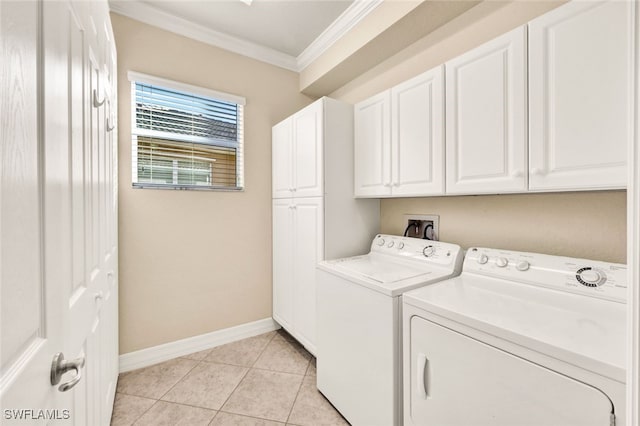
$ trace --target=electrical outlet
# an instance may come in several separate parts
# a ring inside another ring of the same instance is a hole
[[[439,240],[439,215],[429,215],[405,214],[403,225],[404,236],[427,239],[436,241]]]

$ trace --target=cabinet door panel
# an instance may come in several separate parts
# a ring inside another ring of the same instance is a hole
[[[441,66],[410,80],[391,89],[392,106],[391,111],[391,127],[392,131],[391,144],[391,166],[393,186],[392,195],[427,195],[442,194],[444,190],[444,128],[443,67]]]
[[[612,1],[608,2],[571,2],[529,23],[530,57],[529,71],[530,121],[530,190],[556,189],[594,189],[626,186],[626,155],[627,143],[632,136],[633,109],[633,72],[634,2]]]
[[[294,230],[295,237],[293,264],[294,272],[293,276],[294,290],[294,319],[295,335],[311,352],[315,354],[316,334],[316,265],[319,261],[324,260],[324,239],[323,202],[322,198],[295,199]]]
[[[290,118],[273,127],[272,132],[272,176],[273,198],[289,198],[293,194],[292,189],[293,185],[292,180],[293,156],[292,149],[293,149],[292,140],[292,121]]]
[[[294,235],[293,222],[293,204],[291,199],[279,199],[273,201],[273,318],[285,328],[291,331],[293,324],[293,271],[292,258],[294,253],[293,242]]]
[[[526,145],[527,141],[526,120],[526,27],[520,27],[448,62],[446,66],[446,111],[447,193],[489,193],[526,191]]]
[[[354,133],[355,143],[354,150],[355,186],[354,191],[356,196],[365,197],[388,196],[391,192],[390,145],[390,92],[386,91],[355,105],[354,110]]]
[[[585,426],[608,425],[613,408],[608,397],[600,390],[458,333],[414,315],[410,323],[410,342],[405,341],[406,349],[410,351],[410,365],[404,367],[410,375],[405,385],[405,397],[410,398],[410,410],[404,414],[406,425],[428,425],[527,426],[560,425]],[[459,401],[465,401],[464,409],[459,409]]]
[[[302,110],[293,116],[293,133],[294,147],[293,151],[294,159],[294,172],[293,179],[294,197],[311,197],[323,195],[323,178],[322,174],[323,156],[323,130],[322,126],[323,122],[322,114],[323,104],[320,100]]]

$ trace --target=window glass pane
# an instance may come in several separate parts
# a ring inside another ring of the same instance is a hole
[[[137,136],[137,183],[225,187],[237,187],[237,162],[236,148],[222,147],[144,137]]]
[[[135,83],[136,113],[136,128],[158,131],[232,141],[237,141],[238,108],[236,104],[212,99],[208,99],[194,95],[143,84]]]

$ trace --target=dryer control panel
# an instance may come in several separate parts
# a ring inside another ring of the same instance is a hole
[[[611,300],[625,303],[627,298],[627,269],[626,265],[589,260],[524,252],[510,251],[487,248],[470,248],[467,252],[463,267],[463,272],[475,273],[503,279],[513,281]]]
[[[386,254],[421,262],[449,267],[454,266],[455,270],[459,271],[461,267],[464,253],[460,246],[453,244],[436,241],[406,237],[383,234],[378,234],[374,239],[371,246],[371,252]]]

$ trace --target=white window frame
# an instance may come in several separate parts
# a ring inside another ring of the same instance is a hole
[[[237,141],[218,140],[214,145],[223,147],[236,148],[236,172],[239,177],[236,187],[190,185],[176,184],[143,183],[137,182],[138,165],[137,152],[133,150],[134,138],[136,138],[136,119],[135,94],[132,89],[129,103],[131,110],[131,127],[132,155],[131,159],[132,175],[132,188],[142,189],[146,188],[161,189],[196,190],[221,191],[244,191],[244,110],[247,100],[243,97],[206,88],[150,75],[128,70],[128,79],[130,83],[141,83],[215,99],[237,104],[239,108],[238,117],[242,124],[238,128]],[[182,142],[203,143],[211,145],[209,140],[196,136],[189,136],[181,135]],[[165,138],[167,134],[146,130],[144,136]]]

